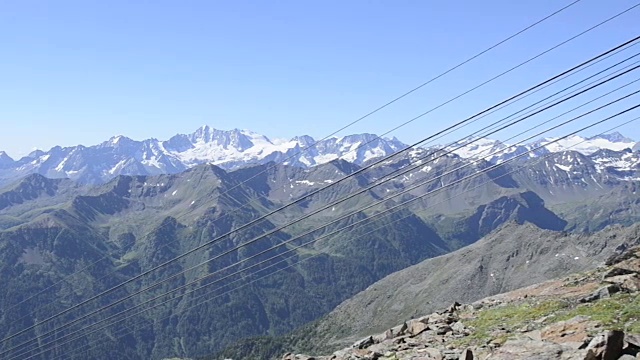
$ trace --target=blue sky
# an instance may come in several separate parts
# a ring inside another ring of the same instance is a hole
[[[570,2],[565,0],[409,1],[405,0],[301,1],[36,1],[0,2],[0,147],[16,159],[35,148],[48,149],[53,146],[92,145],[120,134],[139,140],[151,137],[165,139],[177,133],[189,133],[205,123],[219,129],[245,128],[279,139],[308,133],[318,139],[529,24]],[[366,119],[343,133],[371,132],[379,134],[612,15],[634,4],[631,0],[583,0],[577,5],[490,53],[434,83],[400,103]],[[443,125],[469,115],[505,97],[640,33],[640,7],[620,18],[516,72],[392,134],[410,143]],[[639,126],[622,128],[621,132],[640,141]]]

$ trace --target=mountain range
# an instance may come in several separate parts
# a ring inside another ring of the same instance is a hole
[[[273,140],[251,131],[237,129],[226,131],[203,126],[191,134],[178,134],[165,141],[154,139],[136,141],[124,136],[116,136],[98,145],[88,146],[54,147],[47,151],[37,150],[18,160],[14,160],[4,152],[0,152],[0,185],[9,183],[30,174],[37,173],[50,178],[69,178],[81,183],[92,184],[104,183],[119,175],[151,175],[179,173],[200,164],[213,164],[228,170],[234,170],[243,167],[274,162],[305,168],[316,166],[338,158],[359,165],[387,156],[409,146],[395,138],[381,138],[373,134],[359,134],[316,140],[309,136],[298,136],[288,140]],[[497,140],[469,138],[455,145],[455,154],[463,158],[477,159],[482,158],[494,163],[499,163],[537,147],[543,146],[531,156],[540,156],[553,152],[561,152],[573,146],[581,153],[589,156],[593,155],[601,167],[612,167],[623,172],[639,165],[637,156],[630,155],[633,148],[638,148],[639,144],[617,133],[613,133],[587,139],[575,136],[547,145],[554,138],[542,139],[527,145],[510,146]],[[605,154],[599,153],[600,150],[611,150]]]
[[[116,327],[88,334],[85,338],[34,357],[43,360],[66,354],[91,340],[98,344],[82,353],[81,358],[112,358],[115,351],[123,359],[206,356],[248,337],[283,334],[325,316],[342,303],[392,273],[463,248],[478,252],[474,259],[488,258],[484,251],[500,247],[500,256],[487,267],[500,266],[504,258],[523,260],[522,254],[564,237],[564,232],[591,233],[613,226],[628,226],[640,221],[640,180],[639,153],[619,134],[610,134],[606,138],[582,139],[599,145],[592,151],[551,151],[513,161],[485,159],[482,155],[447,153],[438,148],[416,148],[384,161],[379,166],[338,182],[377,158],[372,147],[359,158],[283,164],[239,160],[228,169],[204,161],[177,173],[101,175],[96,169],[107,168],[110,160],[115,164],[151,144],[117,137],[94,148],[57,149],[58,153],[78,153],[79,173],[94,175],[77,179],[49,176],[34,171],[0,186],[0,314],[0,337],[5,337],[121,282],[309,194],[314,194],[251,227],[223,239],[150,276],[130,284],[102,302],[88,305],[86,312],[115,299],[124,297],[203,261],[207,265],[187,272],[96,317],[101,319],[205,275],[230,273],[225,267],[243,260],[242,269],[264,261],[252,272],[224,280],[209,290],[220,296],[194,309],[206,291],[177,292],[168,304],[127,320],[128,335],[120,336]],[[211,129],[201,129],[198,136],[182,136],[185,154],[198,146],[226,147],[240,154],[257,154],[258,134],[246,141],[242,131],[225,138]],[[397,139],[381,140],[371,134],[322,141],[324,154],[373,138],[387,154],[403,147]],[[315,210],[319,213],[218,259],[219,255]],[[0,346],[0,351],[32,337],[46,344],[41,327]],[[228,294],[223,291],[275,270],[279,272]],[[31,154],[54,166],[54,150]],[[459,252],[444,258],[449,265],[465,266]],[[412,203],[381,217],[380,212],[410,199]],[[370,185],[400,170],[405,173],[378,186]],[[15,161],[4,158],[5,169],[17,177]],[[434,260],[425,268],[446,278],[437,268],[442,260]],[[250,257],[278,244],[283,246],[266,256]],[[361,194],[334,206],[326,206],[356,191]],[[322,236],[322,240],[299,249],[293,247]],[[55,320],[46,329],[61,325],[72,316]],[[503,288],[469,288],[487,294]],[[111,159],[115,148],[120,148],[122,158]],[[591,251],[595,255],[612,248],[608,246]],[[504,166],[481,172],[499,161]],[[527,247],[517,247],[519,238],[528,243]],[[98,154],[102,163],[85,155]],[[576,247],[585,246],[577,234]],[[498,242],[507,234],[514,240]],[[178,140],[173,141],[173,149],[180,149]],[[63,167],[72,165],[71,155]],[[575,262],[588,267],[593,262]],[[538,258],[549,259],[548,252]],[[343,230],[356,222],[360,225]]]

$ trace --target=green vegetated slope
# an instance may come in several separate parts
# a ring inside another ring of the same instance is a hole
[[[106,358],[115,351],[126,359],[198,356],[213,353],[237,341],[255,336],[284,334],[333,310],[337,305],[391,273],[474,242],[506,223],[531,224],[553,230],[586,228],[577,215],[569,222],[551,210],[564,190],[563,209],[569,214],[572,202],[581,207],[590,193],[590,211],[599,207],[604,212],[619,213],[619,209],[603,202],[624,192],[629,183],[609,179],[589,184],[541,169],[536,174],[492,172],[443,190],[442,185],[469,175],[486,165],[464,168],[391,200],[388,196],[459,165],[461,160],[452,156],[376,188],[368,189],[359,196],[324,210],[310,218],[179,276],[91,318],[93,322],[156,297],[171,289],[212,273],[216,275],[204,281],[214,283],[204,290],[182,289],[171,294],[172,301],[126,321],[126,333],[122,324],[96,332],[80,331],[86,337],[35,357],[43,360],[91,344],[81,356],[93,358]],[[6,337],[70,306],[251,221],[359,169],[356,165],[341,160],[309,169],[267,165],[226,172],[214,166],[200,166],[180,174],[153,176],[120,176],[103,185],[79,186],[67,180],[51,180],[35,174],[0,191],[0,277],[5,290],[0,295],[0,336]],[[387,172],[407,165],[402,159],[343,182],[237,233],[82,307],[77,313],[71,313],[36,328],[40,345],[52,340],[43,334],[71,320],[186,269],[209,260],[264,233],[314,211],[385,176]],[[371,219],[289,254],[288,260],[276,264],[281,258],[261,264],[262,271],[220,281],[220,277],[235,272],[225,267],[342,217],[330,226],[296,240],[274,252],[243,263],[239,268],[246,268],[273,255],[362,220]],[[431,195],[389,215],[377,216],[380,212],[426,193]],[[2,345],[6,350],[36,336],[32,330]],[[599,221],[597,227],[633,219],[611,216],[609,221]],[[380,206],[351,214],[355,209],[386,199]],[[632,204],[634,194],[614,204]],[[253,281],[276,270],[280,271],[263,280]],[[84,322],[68,329],[79,332]],[[245,285],[234,292],[224,292],[241,284]],[[202,306],[192,307],[204,299],[210,300]]]
[[[230,231],[280,206],[276,201],[258,198],[262,188],[240,185],[241,175],[228,173],[207,165],[179,175],[152,177],[119,177],[107,184],[86,189],[72,197],[61,193],[59,204],[49,200],[56,193],[37,194],[19,204],[39,212],[36,216],[8,206],[3,213],[16,218],[17,225],[9,224],[0,233],[0,273],[5,289],[0,298],[3,310],[2,337],[7,336],[125,280]],[[337,304],[387,274],[448,250],[445,242],[421,219],[408,213],[400,213],[333,236],[256,275],[246,274],[246,280],[251,280],[312,255],[322,254],[261,281],[220,297],[215,296],[238,284],[237,277],[213,284],[210,288],[179,297],[190,288],[173,293],[176,300],[126,321],[127,327],[133,332],[119,339],[123,324],[88,335],[89,341],[97,341],[88,354],[93,358],[105,358],[115,350],[124,358],[160,357],[185,354],[207,354],[244,337],[268,333],[282,333],[308,322],[329,311]],[[164,278],[213,258],[276,227],[292,218],[310,211],[312,203],[290,208],[291,212],[228,237],[149,276],[84,307],[78,314],[86,313]],[[226,275],[236,270],[223,268],[279,244],[326,221],[330,214],[322,214],[324,218],[298,224],[296,228],[286,229],[179,276],[96,317],[98,319],[138,304],[173,288],[208,274]],[[367,218],[366,214],[358,213],[318,233],[327,233],[352,222]],[[72,319],[70,313],[38,329],[41,334]],[[240,268],[249,266],[289,249],[283,246],[273,252],[244,263]],[[33,337],[35,332],[29,332],[6,343],[5,350]],[[197,297],[215,289],[206,304],[192,309]],[[58,182],[33,175],[22,182]],[[50,286],[50,290],[32,299],[26,298]],[[88,341],[83,340],[57,352],[72,349]],[[300,244],[312,238],[307,236],[290,245]],[[364,197],[347,206],[357,207],[356,202],[367,202]],[[248,202],[252,204],[238,211],[237,206]],[[49,358],[56,353],[46,353],[38,358]],[[38,200],[47,207],[46,211],[38,207]],[[274,265],[275,260],[261,266]],[[277,193],[269,198],[278,200]],[[42,344],[52,338],[43,338]]]

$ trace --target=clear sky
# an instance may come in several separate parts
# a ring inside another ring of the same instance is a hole
[[[0,148],[16,159],[35,148],[48,149],[55,145],[93,145],[120,134],[139,140],[152,137],[165,139],[177,133],[189,133],[205,123],[218,129],[246,128],[279,139],[305,134],[320,138],[417,85],[570,2],[566,0],[496,0],[476,1],[340,0],[118,1],[21,0],[0,2]],[[583,0],[567,11],[420,91],[404,101],[358,124],[344,133],[370,132],[379,134],[490,77],[636,3],[630,0]],[[435,127],[458,119],[615,45],[640,33],[640,7],[628,14],[503,79],[393,134],[408,143],[428,134]],[[620,131],[640,141],[639,126]]]

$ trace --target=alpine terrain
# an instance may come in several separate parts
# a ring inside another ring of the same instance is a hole
[[[162,1],[4,2],[0,14],[1,61],[0,152],[0,360],[640,360],[640,0],[602,1],[354,1]]]
[[[189,136],[178,136],[166,142],[135,142],[121,137],[94,147],[57,148],[14,162],[9,159],[2,163],[6,181],[24,175],[0,190],[0,275],[4,290],[0,296],[2,338],[19,333],[3,344],[2,351],[45,359],[77,349],[90,358],[105,358],[115,352],[123,359],[186,357],[206,357],[222,351],[230,357],[277,358],[290,349],[333,350],[361,336],[396,325],[397,321],[433,311],[454,301],[467,302],[576,271],[591,270],[622,245],[638,240],[633,225],[640,217],[640,152],[632,150],[633,142],[618,134],[583,140],[578,152],[551,145],[538,155],[508,160],[512,153],[507,151],[485,159],[478,150],[453,153],[435,148],[420,148],[397,154],[368,171],[360,171],[365,164],[405,146],[397,140],[380,140],[371,135],[357,135],[318,143],[318,155],[286,164],[271,162],[264,149],[275,149],[274,143],[244,131],[219,132],[206,127]],[[71,322],[71,335],[54,332],[77,317],[72,311],[56,318],[41,329],[36,322],[86,300],[82,314],[93,317],[94,328],[86,321]],[[134,277],[199,246],[206,250],[189,253],[149,277]],[[126,318],[127,331],[119,334],[111,321],[132,308],[140,312]],[[148,165],[152,147],[163,164],[174,164],[173,171]],[[368,151],[353,155],[347,149],[368,139],[375,139]],[[86,299],[130,279],[134,279],[99,301]],[[114,171],[109,167],[123,161],[142,164]],[[33,339],[43,344],[57,340],[58,347],[40,351]],[[220,146],[231,150],[225,156],[204,150]],[[479,144],[502,150],[502,144],[483,139]],[[277,153],[279,158],[299,149],[299,144]],[[268,215],[246,230],[242,225]],[[256,351],[255,342],[272,344]],[[380,213],[406,201],[407,206]],[[276,211],[297,198],[304,200]],[[505,165],[480,173],[498,162]],[[265,233],[272,234],[260,241],[253,240]],[[66,173],[78,175],[75,179],[61,177]],[[359,193],[345,202],[344,195]]]

